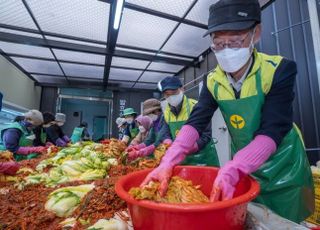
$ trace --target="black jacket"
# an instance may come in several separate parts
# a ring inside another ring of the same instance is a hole
[[[294,89],[295,79],[297,72],[296,63],[287,59],[283,59],[279,65],[275,73],[270,91],[265,97],[265,100],[262,111],[261,123],[259,128],[255,133],[255,135],[265,135],[271,138],[279,145],[287,133],[291,130],[293,122],[293,109],[292,105],[294,98]],[[207,78],[205,77],[203,86],[198,103],[195,106],[186,124],[193,126],[201,135],[209,124],[214,113],[219,106],[207,88]]]

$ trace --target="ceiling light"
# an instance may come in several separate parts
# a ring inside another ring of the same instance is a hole
[[[114,20],[114,24],[113,26],[115,30],[118,30],[119,28],[120,23],[121,19],[122,12],[124,1],[125,0],[117,0],[116,7],[116,11]]]

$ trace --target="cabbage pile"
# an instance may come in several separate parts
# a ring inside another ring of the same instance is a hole
[[[87,184],[85,185],[75,186],[65,187],[58,189],[49,194],[48,200],[45,205],[45,209],[49,211],[54,212],[57,216],[61,217],[65,217],[70,216],[73,212],[79,205],[80,204],[83,197],[96,186],[92,185],[94,184]]]
[[[18,185],[19,187],[23,187],[28,184],[45,183],[46,186],[51,187],[64,183],[72,181],[81,180],[87,181],[90,180],[102,179],[106,177],[108,171],[112,165],[117,165],[118,163],[117,159],[104,153],[104,149],[102,144],[90,142],[85,142],[83,143],[77,143],[61,150],[56,156],[47,159],[40,162],[36,168],[36,172],[27,176],[23,182]],[[43,172],[48,168],[50,168],[48,172]]]

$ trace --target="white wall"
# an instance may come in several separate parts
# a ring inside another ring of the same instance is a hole
[[[212,118],[212,134],[213,140],[218,142],[215,145],[215,146],[218,156],[220,163],[220,167],[224,166],[227,162],[227,161],[231,160],[231,148],[230,150],[231,143],[231,139],[225,122],[221,112],[219,108],[218,108],[216,112],[214,114]],[[203,82],[199,82],[199,95],[203,86]]]
[[[5,58],[0,54],[0,91],[3,95],[3,100],[19,107],[23,107],[27,109],[39,109],[40,105],[41,93],[41,87],[37,86],[34,86],[34,82],[30,79]]]

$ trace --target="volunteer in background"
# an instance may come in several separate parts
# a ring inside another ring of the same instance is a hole
[[[127,144],[129,144],[134,137],[139,133],[139,130],[136,123],[135,122],[135,118],[137,117],[137,113],[135,112],[133,108],[125,108],[123,112],[123,116],[126,120],[127,126],[124,131],[124,135],[122,139],[123,142]]]
[[[58,113],[54,116],[53,114],[49,113],[46,115],[48,116],[46,121],[44,125],[46,134],[47,134],[47,141],[52,143],[56,145],[56,146],[63,147],[67,146],[70,141],[69,137],[65,135],[61,127],[62,126],[64,125],[66,118],[65,114],[61,113]]]
[[[118,128],[119,136],[119,140],[122,140],[124,133],[124,131],[127,125],[126,120],[127,119],[119,117],[116,119],[116,123]]]
[[[131,141],[130,145],[132,146],[140,144],[146,139],[152,127],[153,122],[151,118],[147,116],[139,115],[135,120],[138,125],[139,131],[138,135]]]
[[[159,82],[159,90],[162,92],[168,103],[168,104],[164,112],[164,117],[165,121],[163,125],[164,130],[171,135],[171,139],[175,139],[181,128],[188,119],[193,108],[196,105],[197,101],[189,98],[185,96],[182,87],[182,83],[178,77],[168,77]],[[219,162],[217,154],[212,139],[211,126],[207,124],[206,128],[193,144],[192,148],[187,150],[193,153],[193,154],[186,157],[178,163],[188,165],[204,165],[219,166]]]
[[[50,143],[48,142],[47,144],[47,136],[45,130],[46,129],[42,126],[47,123],[48,117],[47,119],[48,113],[49,112],[44,112],[43,114],[42,112],[44,123],[40,125],[35,127],[33,131],[34,135],[35,135],[35,139],[33,141],[33,146],[47,146],[45,145]]]
[[[19,168],[19,164],[17,162],[13,161],[8,161],[10,162],[0,162],[0,173],[4,174],[13,175],[17,172]],[[2,104],[2,100],[3,96],[1,92],[0,93],[0,110],[1,112]],[[1,151],[0,153],[1,155]]]
[[[3,129],[1,130],[0,150],[6,150],[11,151],[14,155],[15,160],[19,161],[26,159],[31,159],[36,157],[40,154],[46,151],[46,148],[41,146],[37,147],[32,147],[35,136],[32,131],[35,127],[43,123],[43,117],[41,113],[37,110],[31,110],[24,114],[25,120],[18,122],[14,122],[8,125]]]
[[[159,100],[151,98],[143,102],[143,115],[150,117],[153,122],[150,131],[147,136],[143,143],[134,145],[127,148],[126,150],[128,153],[128,158],[132,160],[137,159],[135,158],[147,156],[153,153],[155,149],[159,144],[163,142],[169,146],[172,142],[170,132],[168,126],[164,126],[164,119],[161,107],[161,104]]]
[[[24,116],[16,116],[13,121],[14,122],[19,122],[24,120]]]
[[[89,141],[90,139],[90,135],[88,131],[88,123],[84,121],[79,125],[79,126],[74,129],[72,134],[71,139],[70,137],[72,143],[75,143],[81,141]]]
[[[195,107],[190,117],[165,155],[159,167],[149,174],[143,184],[144,185],[151,180],[161,181],[161,194],[165,192],[168,181],[171,176],[173,166],[179,164],[191,151],[195,142],[211,120],[212,116],[216,109],[220,108],[232,138],[233,159],[221,168],[214,182],[211,197],[212,201],[220,199],[227,200],[232,198],[237,184],[242,177],[251,173],[259,181],[261,188],[261,193],[255,201],[265,205],[278,214],[295,222],[300,222],[310,215],[314,208],[314,191],[311,170],[305,151],[304,144],[299,130],[293,122],[293,112],[292,105],[294,97],[294,85],[297,72],[296,63],[280,56],[272,56],[258,52],[253,46],[260,40],[261,30],[261,14],[258,0],[221,0],[211,6],[207,34],[211,35],[212,47],[219,65],[205,79],[199,102]]]

